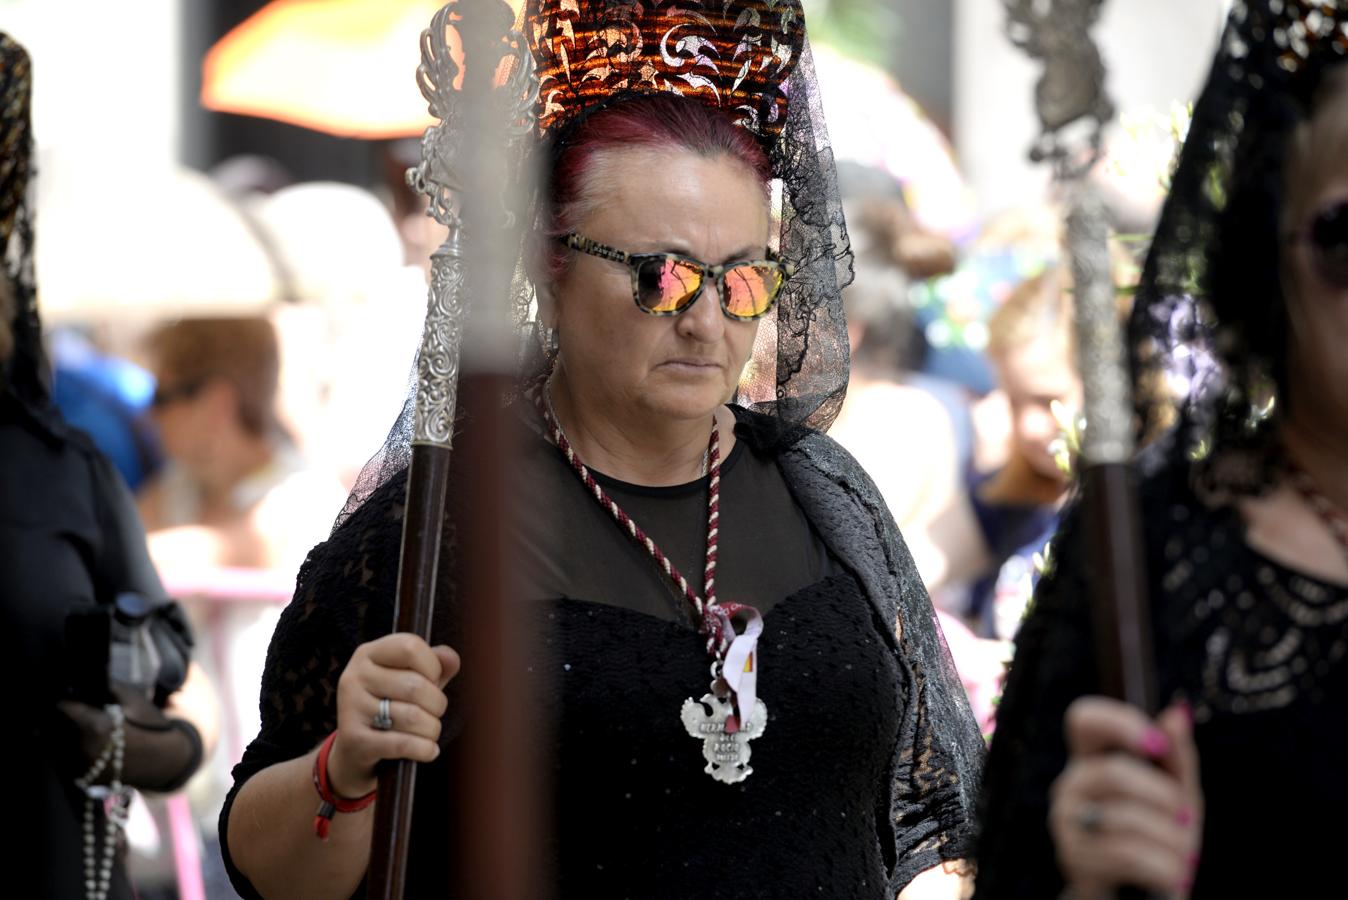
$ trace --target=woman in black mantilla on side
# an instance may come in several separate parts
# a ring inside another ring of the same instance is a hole
[[[8,35],[0,32],[0,680],[9,690],[8,719],[0,752],[0,767],[7,775],[5,795],[14,817],[0,845],[6,896],[83,900],[129,900],[136,895],[127,872],[122,827],[133,788],[157,792],[177,791],[199,767],[203,753],[201,725],[209,737],[213,716],[211,691],[190,661],[191,635],[180,609],[167,599],[150,560],[134,502],[121,476],[88,436],[66,423],[51,400],[50,369],[43,342],[34,267],[32,73],[28,52]],[[157,652],[115,641],[113,609],[146,614],[138,634],[150,638]],[[120,664],[135,657],[144,667]]]
[[[1106,897],[1130,879],[1154,890],[1203,897],[1324,896],[1336,878],[1348,789],[1342,750],[1348,742],[1348,328],[1348,10],[1342,2],[1237,1],[1189,132],[1143,276],[1129,332],[1144,423],[1165,435],[1142,454],[1142,499],[1160,695],[1169,708],[1153,723],[1131,708],[1089,695],[1096,688],[1082,531],[1073,512],[1055,541],[1056,568],[1043,582],[1020,634],[987,765],[978,866],[977,897],[1053,897],[1066,886],[1075,898]],[[1182,385],[1178,420],[1167,424],[1165,389]]]
[[[560,897],[955,897],[960,879],[948,866],[967,855],[982,745],[922,585],[883,501],[857,464],[822,433],[840,406],[848,371],[840,289],[850,275],[850,256],[798,2],[530,2],[521,24],[543,81],[538,126],[547,172],[515,297],[520,324],[534,300],[546,356],[523,374],[529,388],[516,408],[524,449],[513,484],[523,510],[512,556],[546,633],[536,671],[555,742],[546,752],[553,784],[553,865]],[[262,688],[262,729],[241,763],[220,825],[232,878],[245,896],[351,896],[368,867],[372,813],[356,799],[315,837],[315,770],[324,790],[352,799],[366,796],[381,758],[421,760],[408,883],[414,896],[444,896],[452,860],[447,760],[458,753],[457,654],[402,635],[390,636],[410,428],[406,412],[328,541],[312,552],[274,639]],[[753,736],[751,765],[704,759],[697,697],[708,691],[708,647],[721,654],[740,732]],[[448,573],[436,640],[457,644],[456,590]],[[450,573],[462,471],[454,470],[443,572]],[[718,632],[716,612],[742,603],[743,634]],[[630,513],[652,544],[632,540],[616,520]],[[690,577],[686,586],[657,566],[657,551]]]

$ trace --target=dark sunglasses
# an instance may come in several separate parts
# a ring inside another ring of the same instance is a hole
[[[1318,213],[1302,231],[1293,233],[1290,238],[1293,242],[1305,244],[1309,249],[1312,262],[1318,276],[1327,284],[1336,289],[1348,290],[1348,199],[1329,206]]]
[[[156,386],[150,401],[150,409],[159,410],[180,401],[190,399],[200,391],[205,381],[191,381],[172,387]]]
[[[753,320],[766,315],[772,308],[793,268],[779,259],[746,260],[724,265],[712,265],[673,253],[629,253],[591,240],[573,232],[561,238],[568,247],[593,256],[627,265],[631,273],[634,300],[638,308],[647,314],[667,316],[677,315],[690,307],[700,295],[708,279],[716,281],[723,314],[734,320]]]

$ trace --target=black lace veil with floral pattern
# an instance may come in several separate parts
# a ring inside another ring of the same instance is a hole
[[[1130,348],[1140,423],[1148,438],[1174,427],[1177,450],[1199,461],[1197,475],[1222,494],[1259,492],[1268,484],[1277,409],[1268,407],[1283,384],[1288,325],[1278,256],[1284,241],[1285,153],[1292,130],[1307,119],[1327,71],[1348,61],[1348,6],[1338,0],[1239,0],[1234,4],[1205,88],[1194,107],[1192,120],[1143,272],[1129,327]]]
[[[27,51],[7,35],[0,33],[0,184],[0,253],[14,301],[13,350],[0,382],[26,405],[36,410],[49,406],[48,376],[37,305],[33,252],[32,139],[30,107],[31,89],[31,66]]]

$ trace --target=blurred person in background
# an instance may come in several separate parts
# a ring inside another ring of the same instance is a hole
[[[945,496],[954,490],[960,448],[969,445],[967,406],[958,387],[919,373],[927,349],[908,296],[911,283],[951,271],[954,265],[954,244],[919,225],[906,208],[899,186],[886,172],[846,163],[839,165],[839,183],[855,256],[855,280],[844,292],[851,366],[847,396],[830,432],[871,474],[905,535],[921,528],[946,502]],[[900,435],[917,431],[931,438],[921,443],[901,440]],[[919,570],[925,573],[922,556],[914,551]]]
[[[267,196],[255,194],[239,199],[275,259],[287,301],[268,313],[279,337],[282,363],[277,404],[278,414],[289,426],[305,459],[350,486],[378,444],[372,437],[382,433],[387,423],[373,413],[398,403],[405,395],[413,348],[418,344],[425,312],[427,284],[422,263],[406,265],[398,227],[386,204],[366,189],[333,182],[306,182],[286,186]],[[434,224],[422,209],[419,218]]]
[[[987,352],[1009,411],[1010,438],[1003,463],[989,471],[980,471],[976,464],[964,469],[964,485],[954,507],[934,522],[929,534],[943,568],[942,579],[969,582],[970,588],[965,616],[977,633],[1004,642],[1013,638],[1028,604],[1070,488],[1071,468],[1081,426],[1082,386],[1077,367],[1071,275],[1063,266],[1055,265],[1019,284],[988,321]],[[1114,283],[1121,286],[1135,283],[1136,272],[1126,252],[1117,244],[1112,245]]]
[[[309,470],[277,415],[276,402],[281,362],[276,330],[267,318],[257,317],[179,320],[156,329],[146,343],[157,386],[150,406],[167,461],[162,471],[143,488],[137,500],[151,540],[151,550],[164,572],[197,567],[234,567],[294,571],[312,545],[324,536],[329,515],[340,509],[345,494],[333,479]]]
[[[920,372],[927,346],[908,295],[911,283],[951,271],[956,259],[951,242],[916,223],[886,174],[844,164],[840,169],[840,182],[846,197],[849,231],[857,257],[854,282],[844,292],[852,366],[847,397],[829,434],[850,451],[871,475],[899,525],[925,584],[935,588],[948,563],[948,552],[932,543],[931,531],[937,521],[957,518],[973,531],[973,516],[961,499],[963,472],[971,465],[974,435],[969,396],[958,384]],[[990,721],[1007,654],[1002,644],[980,640],[957,616],[965,607],[965,593],[948,586],[931,592],[939,620],[975,717],[982,725]]]
[[[1006,209],[984,220],[975,238],[961,247],[953,272],[914,283],[910,295],[919,328],[928,346],[922,361],[922,373],[958,386],[966,397],[972,429],[971,457],[977,471],[992,471],[1005,463],[1011,442],[1010,411],[1004,394],[998,387],[995,369],[987,355],[988,321],[1020,282],[1039,274],[1060,259],[1061,217],[1048,203]]]
[[[10,775],[7,795],[18,819],[0,846],[7,874],[6,888],[13,896],[67,898],[131,898],[118,821],[130,802],[131,789],[172,792],[192,776],[213,733],[211,692],[190,660],[192,638],[178,608],[169,602],[150,562],[132,498],[117,472],[86,435],[66,424],[52,403],[32,266],[33,235],[29,189],[31,147],[29,58],[21,46],[0,33],[0,253],[5,267],[0,282],[0,509],[0,673],[12,691],[9,738],[4,744],[4,768]]]
[[[860,260],[855,265],[855,281],[845,292],[852,366],[847,397],[830,433],[870,472],[905,535],[923,527],[948,503],[958,487],[958,440],[952,414],[923,379],[913,374],[914,362],[921,352],[921,339],[914,327],[911,310],[902,302],[907,280],[898,269]],[[919,569],[925,575],[923,558],[908,540]],[[923,441],[906,441],[903,435],[922,433]]]
[[[227,773],[242,751],[243,741],[259,727],[259,711],[250,700],[263,671],[267,646],[295,573],[310,547],[321,540],[346,494],[338,480],[308,465],[280,419],[276,404],[282,362],[276,330],[266,316],[184,319],[159,326],[145,341],[145,354],[157,382],[150,410],[167,462],[140,493],[137,501],[149,532],[149,551],[169,586],[183,600],[203,641],[201,660],[222,694],[222,742],[204,777],[192,785],[193,808],[207,847],[207,878],[223,882],[213,825],[227,785]],[[147,855],[143,868],[163,871],[164,857]],[[166,820],[162,810],[155,810],[161,834]]]
[[[1067,273],[1057,266],[1020,284],[989,321],[988,353],[1010,408],[1012,441],[1006,462],[994,472],[983,474],[970,471],[966,497],[977,527],[973,533],[940,535],[947,545],[961,544],[965,560],[975,558],[969,616],[979,632],[1005,641],[1013,637],[1036,580],[1035,556],[1043,553],[1058,523],[1058,511],[1069,489],[1069,471],[1064,460],[1064,431],[1075,419],[1082,403],[1082,384],[1076,368],[1072,297]]]
[[[950,272],[956,263],[953,243],[921,225],[908,210],[899,184],[886,171],[843,161],[838,167],[839,182],[855,258],[855,280],[844,292],[851,365],[848,394],[830,433],[870,471],[906,536],[922,529],[953,488],[959,460],[967,457],[972,439],[966,394],[956,384],[921,373],[928,347],[909,298],[913,284]],[[898,439],[898,433],[916,431],[931,435],[931,442],[920,445]],[[913,549],[919,570],[927,574],[922,554]]]

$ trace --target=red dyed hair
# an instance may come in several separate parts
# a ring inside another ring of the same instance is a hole
[[[546,202],[540,237],[547,243],[542,257],[546,262],[544,274],[554,279],[566,273],[571,256],[559,239],[571,232],[593,198],[588,190],[590,177],[596,157],[606,151],[635,147],[685,150],[707,158],[728,156],[742,163],[761,182],[766,197],[771,176],[771,162],[753,134],[734,124],[726,114],[695,100],[672,93],[643,94],[599,109],[562,134],[548,174]]]

